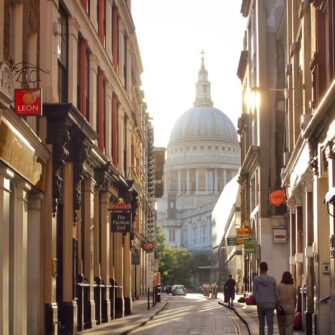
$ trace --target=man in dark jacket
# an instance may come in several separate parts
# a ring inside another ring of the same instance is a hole
[[[233,306],[233,302],[235,298],[235,289],[236,283],[234,279],[233,280],[232,275],[229,275],[229,279],[226,281],[225,285],[227,297],[226,302],[228,302],[229,306]]]
[[[268,331],[267,335],[273,335],[273,323],[274,311],[276,303],[276,282],[275,278],[267,274],[268,267],[266,262],[260,262],[260,275],[256,276],[253,281],[253,295],[257,305],[257,309],[259,322],[259,335],[265,335],[265,318],[267,325]]]

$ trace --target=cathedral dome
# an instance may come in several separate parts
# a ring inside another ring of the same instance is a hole
[[[205,139],[211,139],[215,140],[237,142],[237,135],[236,130],[231,120],[222,112],[218,109],[214,107],[206,105],[197,105],[187,111],[178,119],[171,132],[169,145],[176,143]]]
[[[208,73],[204,64],[204,59],[202,56],[202,62],[201,67],[198,73],[198,80],[196,84],[196,96],[194,104],[194,107],[185,112],[178,120],[172,129],[170,136],[169,146],[172,146],[187,142],[200,140],[218,141],[222,142],[224,141],[238,143],[236,130],[230,119],[222,112],[218,109],[214,107],[211,98],[211,85],[208,79]]]

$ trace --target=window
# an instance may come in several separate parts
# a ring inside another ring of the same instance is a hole
[[[89,103],[90,105],[89,96],[90,89],[89,84],[89,78],[90,56],[90,52],[87,46],[87,41],[80,37],[78,45],[78,69],[77,92],[77,106],[83,116],[89,120]]]
[[[68,27],[67,16],[65,11],[61,6],[59,9],[59,15],[58,20],[59,28],[57,44],[58,71],[58,94],[59,102],[67,102],[68,96]]]
[[[96,124],[98,136],[98,144],[100,149],[104,149],[105,145],[105,111],[106,113],[105,104],[106,99],[105,94],[106,94],[105,89],[105,77],[103,72],[99,68],[98,72],[97,81],[97,111],[96,115],[97,117]]]
[[[169,229],[169,242],[175,242],[175,229]]]
[[[119,25],[118,10],[117,8],[114,4],[112,7],[112,49],[113,63],[113,67],[116,72],[118,71],[119,57]]]
[[[23,23],[23,4],[12,4],[10,7],[10,32],[9,36],[10,40],[10,59],[13,64],[15,64],[22,61],[22,44],[23,28],[24,30]],[[4,18],[5,20],[8,18]],[[5,34],[6,37],[6,31]]]
[[[113,97],[112,112],[112,156],[113,164],[118,167],[118,111],[119,105],[118,98],[114,93]]]
[[[98,0],[97,3],[97,9],[98,29],[98,34],[100,39],[103,44],[104,48],[106,45],[106,38],[105,40],[106,34],[106,0]]]
[[[81,2],[85,10],[89,17],[90,13],[90,0],[81,0]]]
[[[124,34],[124,53],[123,68],[124,82],[124,86],[127,90],[128,85],[127,78],[127,36],[128,35]]]

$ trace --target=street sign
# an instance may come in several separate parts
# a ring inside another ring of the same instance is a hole
[[[247,254],[252,254],[256,253],[256,247],[257,243],[256,239],[252,238],[251,238],[247,240],[244,240],[244,253]]]
[[[132,215],[130,210],[113,210],[112,213],[111,217],[112,223],[112,232],[123,232],[128,233],[126,232],[131,232]]]
[[[227,239],[227,245],[229,246],[233,246],[237,245],[236,236],[228,236]]]
[[[251,237],[251,229],[249,228],[236,228],[236,233],[237,245],[244,244],[244,240],[252,238]]]
[[[17,114],[27,116],[27,115],[36,116],[42,116],[42,92],[40,88],[35,88],[31,89],[15,89],[15,110]]]

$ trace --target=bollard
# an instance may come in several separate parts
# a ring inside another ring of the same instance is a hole
[[[150,290],[148,286],[147,297],[147,309],[150,310]]]

